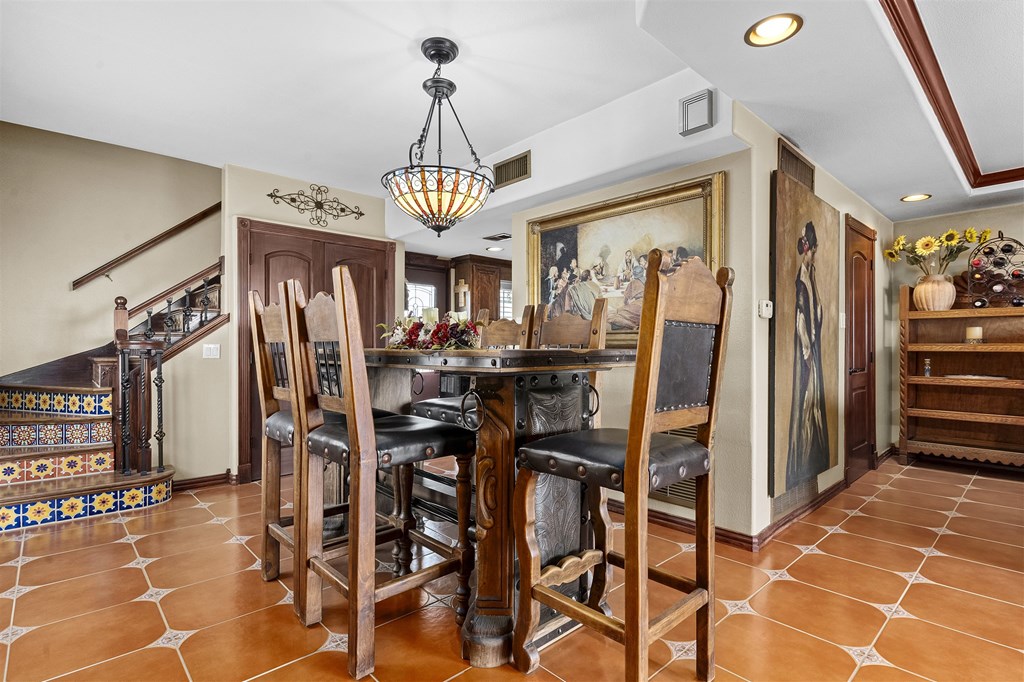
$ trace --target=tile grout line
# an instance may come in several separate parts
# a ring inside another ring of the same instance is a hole
[[[189,682],[193,681],[192,675],[181,653],[180,644],[174,647],[174,651],[178,658]],[[154,600],[159,614],[165,626],[165,632],[172,629],[170,626],[159,599]],[[142,570],[150,589],[155,589],[148,574],[147,566],[141,566]],[[133,540],[132,545],[138,560],[142,558]],[[196,499],[198,505],[198,499],[193,494],[192,497]]]
[[[907,585],[900,597],[895,603],[897,608],[902,608],[902,603],[907,594],[914,583],[914,579],[920,575],[920,570],[930,555],[926,555],[915,571],[913,576],[907,583]],[[887,627],[893,618],[893,614],[886,614],[886,618],[878,632],[868,648],[875,652],[875,647]],[[957,499],[957,507],[963,499],[970,487],[976,475],[976,469],[967,486],[964,487],[960,497]],[[863,666],[863,661],[859,661],[849,680],[852,681]],[[943,535],[939,532],[928,549],[934,549],[938,541]],[[945,522],[941,528],[945,528],[953,517],[947,516]],[[893,480],[903,475],[902,471]],[[886,661],[891,665],[891,662]],[[916,672],[908,671],[917,674]]]
[[[3,675],[1,679],[8,680],[8,671],[14,640],[7,644],[4,657]],[[14,618],[17,605],[17,596],[12,601],[10,619],[7,628],[14,628]],[[18,559],[22,559],[24,555],[24,532],[22,530],[18,535],[22,538],[19,542]],[[15,579],[15,586],[20,586],[20,573],[23,564],[19,561],[16,572]]]

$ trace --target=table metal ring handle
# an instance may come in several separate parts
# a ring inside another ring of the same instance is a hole
[[[595,404],[592,410],[583,414],[583,419],[588,420],[595,416],[598,412],[600,408],[600,395],[597,389],[592,384],[588,384],[587,387],[588,391],[595,397]],[[588,393],[588,408],[589,406],[589,395]]]
[[[477,391],[471,390],[463,395],[460,405],[460,413],[463,428],[476,432],[480,431],[484,422],[484,404],[482,399]],[[477,404],[477,419],[476,428],[472,427],[466,413],[466,400],[471,396],[475,397]]]
[[[418,372],[414,372],[412,379],[412,393],[417,396],[422,394],[424,390],[425,384],[425,380],[422,373]],[[415,390],[415,379],[419,377],[421,384],[419,390]]]

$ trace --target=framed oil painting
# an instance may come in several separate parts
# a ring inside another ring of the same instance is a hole
[[[568,312],[590,319],[596,298],[607,298],[609,326],[608,347],[635,347],[646,276],[647,253],[655,247],[670,253],[675,261],[698,255],[714,271],[723,264],[725,172],[718,173],[587,206],[535,220],[530,222],[528,279],[530,303],[548,305],[549,319]]]
[[[770,496],[776,497],[838,464],[838,405],[839,215],[838,211],[820,199],[805,185],[780,171],[772,173],[771,246],[771,296],[775,306],[770,328],[769,410]]]

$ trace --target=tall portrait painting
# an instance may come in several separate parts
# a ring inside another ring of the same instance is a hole
[[[769,441],[771,452],[770,494],[775,497],[815,477],[838,463],[838,390],[839,212],[820,199],[806,185],[777,170],[772,177],[772,236],[771,243],[773,316],[770,327],[770,357],[771,415]]]
[[[605,298],[608,311],[607,345],[611,347],[635,347],[646,279],[647,255],[652,248],[658,248],[670,254],[674,263],[697,255],[714,271],[722,265],[725,185],[725,172],[719,173],[579,208],[531,221],[529,237],[529,290],[531,304],[547,306],[548,319],[571,313],[590,320],[596,299]]]

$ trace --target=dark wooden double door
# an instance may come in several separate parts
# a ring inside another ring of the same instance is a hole
[[[337,265],[348,265],[357,289],[363,343],[367,348],[378,345],[380,335],[375,325],[394,320],[394,275],[395,243],[316,231],[239,218],[239,276],[240,300],[247,301],[246,291],[257,290],[265,303],[279,303],[278,283],[288,279],[298,279],[308,299],[321,291],[332,292],[332,269]],[[240,325],[239,356],[244,365],[240,370],[239,474],[240,481],[256,480],[261,477],[261,414],[255,391],[256,386],[248,312],[244,313]],[[282,457],[282,467],[290,470],[292,458],[288,455]]]

